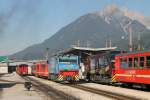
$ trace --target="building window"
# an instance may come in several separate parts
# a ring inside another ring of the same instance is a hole
[[[138,67],[138,57],[135,57],[134,60],[134,67]]]
[[[144,66],[144,57],[140,57],[140,67],[143,68]]]
[[[130,67],[132,67],[132,58],[129,58],[128,62],[129,60],[128,65]]]
[[[146,62],[147,68],[150,68],[150,56],[147,56],[146,59],[147,61]]]
[[[125,58],[121,59],[121,68],[127,68],[128,67],[127,64],[127,60],[128,59]]]

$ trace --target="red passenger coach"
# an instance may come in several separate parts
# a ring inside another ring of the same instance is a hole
[[[28,65],[26,64],[21,64],[17,66],[17,73],[20,75],[28,75]]]
[[[150,51],[140,51],[142,52],[137,52],[121,54],[116,56],[115,59],[115,70],[113,80],[119,82],[126,83],[131,85],[136,83],[139,84],[143,84],[147,86],[150,86]]]
[[[36,76],[40,77],[44,77],[48,78],[48,65],[47,61],[41,61],[36,64],[36,68],[34,68],[34,71],[36,69],[36,73],[35,71]]]
[[[37,70],[37,66],[36,63],[33,63],[31,67],[31,73],[32,75],[36,75]]]

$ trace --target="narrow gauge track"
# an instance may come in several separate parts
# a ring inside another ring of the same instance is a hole
[[[114,100],[144,100],[142,98],[138,98],[125,95],[116,93],[103,90],[93,88],[81,85],[77,84],[67,84],[67,86],[68,86],[79,89],[85,91],[100,95],[102,95],[106,97],[110,98]]]
[[[50,86],[42,83],[41,82],[29,77],[21,77],[27,81],[33,82],[32,83],[32,85],[37,89],[41,91],[47,96],[53,99],[54,100],[80,100],[72,96],[58,90],[57,90]]]

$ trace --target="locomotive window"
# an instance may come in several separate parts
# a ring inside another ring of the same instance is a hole
[[[128,66],[131,67],[132,67],[132,58],[129,58]]]
[[[146,59],[147,61],[146,62],[147,68],[150,68],[150,56],[147,56]]]
[[[60,57],[59,62],[68,63],[75,63],[76,64],[77,63],[77,59],[61,59]]]
[[[134,67],[138,67],[138,57],[135,57],[134,60]]]
[[[123,68],[127,68],[127,59],[121,59],[121,67]]]
[[[144,57],[140,57],[140,67],[144,67]]]

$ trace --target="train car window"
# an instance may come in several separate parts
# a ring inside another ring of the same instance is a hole
[[[134,67],[138,67],[138,57],[135,57],[134,60]]]
[[[146,62],[147,68],[150,68],[150,56],[147,56],[146,59],[147,61]]]
[[[127,64],[127,59],[123,58],[125,59],[121,59],[121,68],[127,68],[128,67]]]
[[[144,66],[144,57],[140,57],[140,67],[143,68]]]
[[[129,58],[128,62],[129,60],[128,65],[130,67],[132,67],[132,58]]]
[[[45,64],[42,64],[42,70],[45,70],[46,66]]]

